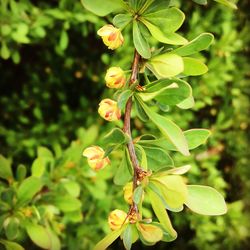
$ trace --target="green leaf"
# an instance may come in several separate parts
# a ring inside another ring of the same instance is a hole
[[[145,151],[143,147],[137,144],[135,144],[135,149],[137,157],[140,163],[140,166],[145,170],[149,169],[148,168],[148,165],[147,156]]]
[[[185,17],[184,13],[180,10],[176,8],[172,7],[174,8],[166,8],[153,12],[143,15],[143,19],[144,18],[154,25],[157,26],[165,35],[165,31],[167,33],[172,33],[179,29],[183,23],[185,18]]]
[[[107,235],[100,241],[96,244],[93,250],[103,250],[108,248],[108,246],[110,246],[121,234],[125,229],[127,225],[122,226],[119,230],[113,231],[111,232]]]
[[[0,243],[4,245],[6,249],[7,250],[25,250],[22,246],[17,243],[1,239],[0,238]]]
[[[141,223],[140,222],[136,224],[138,231],[141,239],[142,236],[143,241],[145,241],[151,243],[155,243],[161,240],[163,236],[163,232],[160,227],[157,226],[150,223],[151,224]]]
[[[132,245],[132,225],[129,224],[129,226],[128,224],[122,235],[123,239],[123,243],[126,250],[130,250]]]
[[[173,160],[172,159],[167,152],[165,152],[162,148],[149,146],[143,146],[147,159],[147,165],[150,170],[157,171],[163,168],[169,168],[174,166]],[[141,159],[141,155],[139,153],[138,158]],[[137,144],[136,146],[138,146]]]
[[[63,187],[65,188],[69,195],[71,195],[71,196],[76,198],[77,197],[80,195],[80,185],[75,181],[70,180],[66,180],[62,182]]]
[[[40,157],[36,159],[35,160],[32,164],[31,169],[32,176],[37,177],[41,177],[43,174],[45,170],[45,163],[43,158]]]
[[[143,194],[144,190],[143,192],[143,187],[140,185],[134,190],[133,195],[133,201],[137,204],[139,204],[142,198]]]
[[[151,57],[151,54],[150,47],[147,41],[144,36],[143,36],[141,32],[138,24],[137,21],[133,21],[133,39],[134,45],[136,49],[138,52],[142,57],[147,59]]]
[[[26,176],[27,172],[27,170],[25,166],[21,164],[19,164],[17,168],[16,175],[16,179],[20,182],[24,180]]]
[[[38,178],[33,176],[27,178],[22,182],[17,191],[17,195],[18,203],[21,204],[28,202],[42,189],[43,185],[42,181]]]
[[[140,98],[141,97],[137,97],[138,100],[141,104],[144,110],[149,117],[150,119],[158,128],[167,139],[171,141],[171,142],[176,148],[181,153],[186,156],[190,155],[188,148],[188,145],[185,137],[181,129],[174,123],[170,120],[158,114],[153,111],[145,104],[143,102]]]
[[[99,16],[105,16],[112,12],[120,9],[124,7],[124,4],[122,0],[105,0],[105,4],[103,1],[104,0],[81,0],[82,5],[88,10]]]
[[[194,2],[201,5],[206,5],[207,4],[207,0],[193,0],[193,2]]]
[[[117,185],[124,185],[128,182],[129,182],[132,176],[132,167],[130,162],[128,156],[127,150],[124,150],[123,158],[122,159],[120,164],[114,177],[114,183]]]
[[[144,23],[154,38],[160,42],[168,44],[177,45],[182,45],[187,43],[188,41],[184,38],[176,33],[167,33],[163,34],[163,32],[156,26],[146,20],[142,18],[141,17],[141,22]]]
[[[182,109],[187,109],[192,108],[195,104],[193,96],[189,96],[188,98],[177,104],[177,108],[178,107]]]
[[[165,78],[173,77],[181,73],[184,69],[183,59],[179,56],[174,54],[165,53],[154,57],[147,61],[146,66],[149,70],[153,72],[153,73],[158,79]]]
[[[17,236],[19,232],[19,224],[20,224],[18,219],[15,217],[11,217],[7,218],[4,222],[5,232],[6,236],[8,239],[9,240],[14,240]]]
[[[224,5],[231,8],[236,9],[237,9],[237,5],[232,2],[231,0],[213,0]]]
[[[133,94],[133,92],[129,89],[128,89],[124,91],[119,94],[117,100],[117,104],[119,109],[122,110],[124,109],[128,100]]]
[[[189,207],[193,212],[204,215],[222,215],[226,213],[227,211],[227,207],[223,197],[219,192],[212,188],[208,186],[193,185],[189,185],[187,186],[188,190],[188,197],[186,203],[185,201],[185,205]]]
[[[214,36],[210,33],[202,33],[197,37],[189,42],[183,46],[176,49],[171,52],[172,53],[182,56],[186,56],[191,55],[203,50],[207,49],[214,39]]]
[[[140,104],[135,97],[134,101],[134,105],[136,113],[136,114],[141,121],[146,122],[150,119],[149,118]]]
[[[193,76],[205,74],[208,70],[207,66],[202,62],[200,60],[188,57],[183,57],[184,69],[183,74],[184,74],[188,76]]]
[[[153,177],[149,180],[161,191],[162,196],[169,207],[175,209],[181,207],[187,199],[187,188],[184,182],[182,177],[177,175],[164,175],[166,176],[161,176]]]
[[[122,144],[126,142],[127,141],[127,137],[126,136],[122,130],[118,128],[114,128],[102,139],[104,139],[104,143],[107,144],[107,143],[114,144]]]
[[[65,30],[62,30],[60,36],[59,42],[59,46],[60,50],[64,51],[68,46],[69,41],[68,34]]]
[[[11,54],[9,49],[5,42],[2,42],[1,51],[1,55],[3,59],[7,60],[10,56]]]
[[[149,196],[150,201],[155,214],[157,217],[159,221],[166,231],[172,236],[173,240],[177,238],[177,234],[173,227],[172,226],[171,222],[164,205],[162,201],[158,196],[158,195],[154,193],[151,189],[147,188],[147,193]]]
[[[132,16],[129,14],[120,14],[116,15],[113,19],[113,22],[114,26],[122,29],[126,27],[132,20]]]
[[[207,140],[211,134],[211,132],[209,130],[205,129],[191,129],[186,131],[185,130],[184,134],[188,142],[188,146],[190,150],[191,150],[198,147],[199,146],[206,143]]]
[[[190,85],[186,82],[182,80],[178,79],[162,79],[155,82],[148,87],[145,92],[142,92],[138,94],[142,99],[144,101],[148,101],[152,99],[156,100],[160,103],[166,105],[175,105],[180,103],[187,98],[192,95],[192,89]]]
[[[31,223],[26,223],[25,227],[28,235],[33,242],[38,246],[44,249],[51,249],[51,240],[49,236],[49,234],[46,228],[40,225]]]
[[[58,196],[54,198],[54,202],[53,202],[55,206],[59,209],[64,212],[70,212],[75,211],[81,208],[81,202],[76,198],[69,195],[66,194],[62,196]]]
[[[0,178],[4,179],[9,180],[13,179],[13,176],[11,168],[11,161],[7,159],[2,155],[0,155]]]

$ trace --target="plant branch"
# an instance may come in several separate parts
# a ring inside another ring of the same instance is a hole
[[[127,145],[128,150],[130,158],[132,163],[133,169],[133,191],[135,190],[138,185],[139,177],[143,171],[140,166],[136,155],[131,133],[131,121],[130,123],[131,117],[132,101],[132,97],[130,97],[127,102],[125,110],[124,123],[124,127],[123,129],[126,134],[130,137],[130,139]],[[129,85],[131,85],[135,84],[138,80],[138,72],[139,68],[140,56],[136,50],[135,49],[134,56],[134,57],[132,65],[132,72],[130,78]],[[138,209],[137,205],[133,202],[129,213],[138,213]]]

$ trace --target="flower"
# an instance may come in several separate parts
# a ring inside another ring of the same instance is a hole
[[[123,44],[124,40],[124,39],[121,33],[120,29],[116,28],[112,25],[109,24],[104,26],[97,31],[97,34],[102,37],[102,39],[105,45],[109,47],[108,48],[113,50],[119,47]]]
[[[133,201],[132,197],[133,195],[133,183],[131,182],[127,183],[123,188],[124,195],[124,199],[127,203],[131,205]]]
[[[126,81],[126,79],[124,71],[119,67],[112,67],[108,69],[105,78],[106,86],[110,88],[117,88],[115,89],[121,88],[123,87]]]
[[[109,226],[111,230],[116,230],[120,229],[120,228],[125,222],[126,221],[127,223],[127,213],[121,210],[117,209],[114,210],[109,214],[108,221]]]
[[[117,102],[110,99],[104,99],[99,103],[99,107],[98,112],[102,118],[103,117],[105,120],[110,121],[115,121],[119,120],[121,116],[121,112],[117,105]]]
[[[83,156],[87,157],[87,160],[89,165],[93,170],[97,171],[104,168],[104,167],[110,163],[110,161],[108,157],[103,158],[105,153],[105,152],[101,147],[97,146],[93,146],[86,148],[83,152]]]

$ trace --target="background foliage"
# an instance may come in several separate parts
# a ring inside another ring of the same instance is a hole
[[[0,89],[0,153],[5,156],[0,158],[0,196],[0,243],[9,245],[3,240],[16,241],[28,249],[38,249],[30,240],[28,236],[39,245],[26,228],[31,225],[42,225],[52,238],[60,239],[63,249],[89,249],[108,231],[107,218],[109,211],[115,208],[127,209],[122,196],[122,192],[114,186],[110,188],[115,170],[121,155],[112,155],[112,166],[103,170],[102,175],[91,172],[81,154],[85,147],[97,142],[101,145],[102,135],[111,127],[98,117],[96,110],[101,96],[106,97],[108,90],[104,90],[104,74],[107,67],[114,65],[129,68],[133,52],[128,41],[114,57],[96,36],[96,32],[104,23],[112,21],[112,17],[99,18],[84,10],[78,1],[64,0],[56,1],[2,0],[1,4],[0,17],[1,30]],[[190,40],[201,32],[208,31],[215,35],[215,42],[203,56],[209,68],[209,72],[203,76],[190,79],[196,100],[195,108],[184,112],[173,109],[174,120],[183,128],[196,127],[210,128],[213,133],[207,145],[197,150],[187,159],[178,155],[176,161],[181,163],[192,162],[192,168],[188,176],[192,183],[203,183],[214,187],[225,194],[229,209],[227,215],[218,217],[207,217],[195,215],[187,212],[174,216],[173,221],[179,235],[176,241],[166,244],[172,249],[246,249],[249,244],[250,221],[249,206],[250,175],[248,154],[249,105],[249,23],[248,0],[243,0],[238,3],[237,11],[209,2],[207,6],[196,5],[191,1],[176,1],[187,16],[182,31]],[[23,197],[22,192],[24,181],[29,189],[37,185],[40,195]],[[133,125],[139,133],[154,130],[135,119]],[[164,249],[167,245],[159,242],[156,249]],[[46,185],[46,189],[39,184],[40,178]],[[112,246],[115,250],[119,245],[118,241]],[[18,206],[13,204],[16,199],[20,201]],[[143,248],[137,243],[138,250]],[[6,217],[6,211],[11,211]]]

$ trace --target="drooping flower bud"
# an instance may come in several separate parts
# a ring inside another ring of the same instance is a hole
[[[121,112],[117,105],[117,102],[110,99],[104,99],[99,103],[99,107],[98,112],[102,118],[103,117],[105,120],[110,121],[115,121],[119,120],[121,116]]]
[[[123,44],[124,40],[124,39],[121,33],[120,29],[116,28],[112,25],[109,24],[104,26],[97,31],[97,34],[102,37],[102,39],[105,45],[108,46],[109,49],[113,50],[119,47]]]
[[[126,81],[126,79],[124,71],[119,67],[112,67],[108,69],[105,78],[106,86],[110,88],[117,88],[115,89],[121,88],[125,85]]]
[[[125,219],[127,224],[128,221],[126,220],[127,218],[127,213],[121,210],[117,209],[116,209],[114,210],[109,214],[108,221],[109,226],[111,230],[116,230],[120,229],[120,227],[125,223]]]
[[[123,188],[124,195],[124,199],[127,203],[131,205],[133,201],[133,184],[134,183],[130,182],[126,184]]]
[[[103,158],[105,153],[105,152],[101,147],[97,146],[93,146],[86,148],[83,152],[83,156],[87,157],[87,160],[89,165],[93,170],[97,171],[104,168],[104,167],[110,163],[110,161],[108,157]]]

